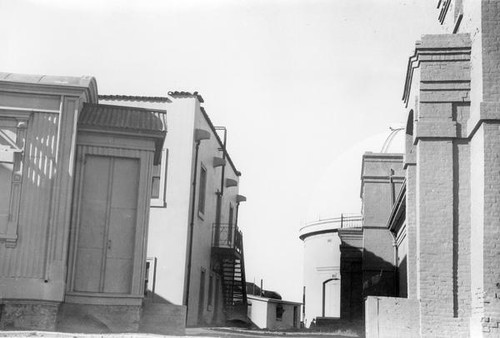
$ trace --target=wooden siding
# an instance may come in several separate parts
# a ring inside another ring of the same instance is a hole
[[[45,262],[45,249],[49,218],[49,214],[53,183],[55,174],[55,156],[57,149],[57,134],[59,119],[59,114],[41,113],[33,113],[28,122],[28,128],[25,146],[23,175],[20,217],[18,231],[18,240],[15,248],[7,248],[0,244],[0,276],[4,277],[43,278]]]

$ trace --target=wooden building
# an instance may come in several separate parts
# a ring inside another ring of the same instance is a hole
[[[99,105],[96,80],[91,77],[69,77],[26,75],[0,73],[0,204],[0,329],[34,329],[53,330],[72,321],[76,322],[87,316],[103,325],[103,331],[137,331],[139,327],[146,267],[147,236],[153,166],[159,162],[166,131],[165,113],[148,109]]]

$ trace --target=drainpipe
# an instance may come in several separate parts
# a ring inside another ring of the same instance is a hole
[[[395,185],[394,179],[395,173],[393,169],[390,169],[389,180],[390,187],[391,191],[391,206],[393,206],[395,202],[396,198]]]
[[[226,153],[227,131],[228,130],[224,127],[215,127],[215,130],[222,130],[224,133],[222,152],[223,152],[222,156],[223,162],[221,173],[220,189],[217,193],[217,200],[216,221],[216,233],[220,232],[221,219],[222,201],[224,190],[225,167]]]
[[[394,284],[395,296],[397,297],[399,294],[398,272],[397,261],[397,257],[398,253],[397,244],[396,234],[395,234],[391,231],[389,231],[392,236],[393,242],[392,240],[393,250],[393,255],[394,275]]]
[[[395,296],[399,295],[398,271],[397,264],[397,243],[396,234],[389,230],[389,231],[392,236],[393,254],[394,276],[394,284]],[[390,169],[389,176],[389,178],[388,176],[391,192],[391,206],[394,206],[396,199],[395,184],[394,179],[395,173],[393,169]]]
[[[194,138],[196,145],[195,151],[194,172],[192,184],[191,212],[190,219],[189,232],[188,255],[188,261],[186,281],[186,290],[184,304],[187,308],[187,311],[189,311],[189,304],[188,306],[190,287],[191,270],[192,262],[192,248],[193,244],[194,222],[195,215],[196,195],[197,174],[198,164],[199,147],[202,140],[210,139],[210,133],[204,130],[200,129],[195,129]],[[186,313],[186,323],[188,317]]]

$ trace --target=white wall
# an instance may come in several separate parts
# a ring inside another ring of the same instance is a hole
[[[304,285],[306,289],[305,310],[305,323],[308,327],[313,319],[322,315],[322,304],[323,282],[335,276],[340,277],[339,269],[340,265],[340,249],[339,251],[340,240],[336,232],[310,236],[304,239]],[[326,303],[330,309],[324,314],[333,317],[340,317],[340,281],[331,281],[328,285],[328,294],[331,296]]]
[[[256,299],[252,297],[248,297],[249,306],[248,309],[248,315],[252,322],[260,328],[262,329],[267,328],[268,305],[267,301],[263,300]]]
[[[290,329],[294,327],[294,323],[298,327],[300,322],[300,305],[301,304],[255,296],[248,296],[249,307],[248,308],[248,316],[256,326],[262,329],[279,330]],[[284,310],[281,320],[277,320],[276,311],[277,307],[281,305]],[[296,306],[296,311],[293,310]],[[296,317],[294,322],[294,315]]]
[[[194,122],[195,99],[174,100],[175,101],[167,106],[167,124],[168,130],[164,145],[164,148],[168,149],[168,158],[166,184],[166,207],[157,207],[151,208],[148,242],[148,257],[157,257],[157,265],[155,292],[159,297],[180,306],[183,302],[187,248],[190,196],[192,170]]]

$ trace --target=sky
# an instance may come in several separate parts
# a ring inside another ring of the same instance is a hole
[[[249,199],[240,207],[239,225],[244,234],[246,278],[259,284],[263,278],[265,289],[275,290],[288,300],[302,301],[302,245],[297,232],[308,220],[307,213],[318,199],[315,195],[324,176],[351,148],[368,137],[388,131],[389,125],[406,121],[406,113],[401,100],[408,58],[421,34],[439,33],[437,0],[194,0],[173,1],[63,0],[0,0],[0,72],[73,76],[90,75],[96,77],[100,94],[163,96],[169,91],[198,91],[205,100],[204,106],[215,125],[227,126],[228,132],[228,150],[237,168],[242,172],[239,191]],[[360,180],[350,180],[331,187],[332,194],[359,191]]]

